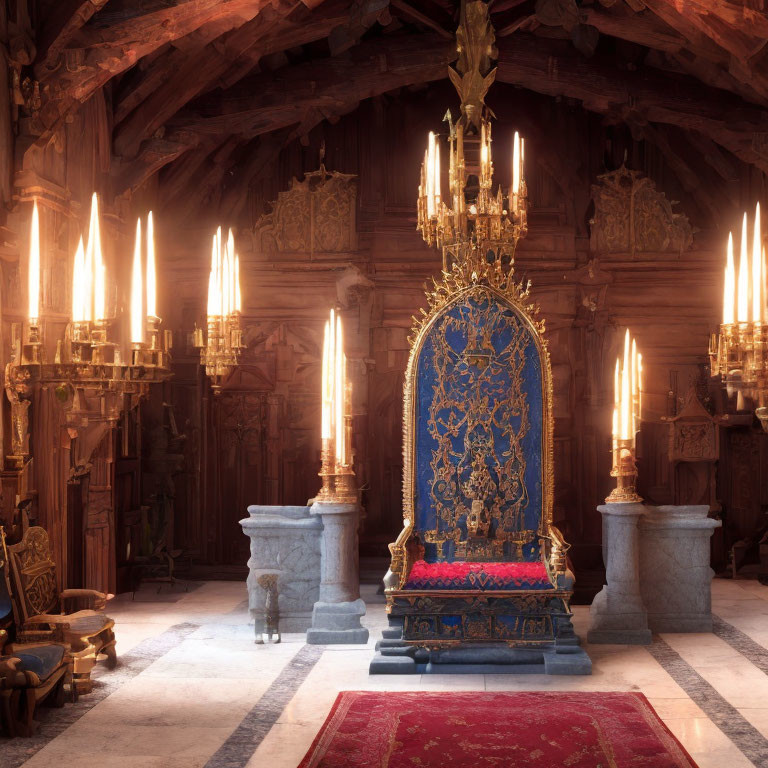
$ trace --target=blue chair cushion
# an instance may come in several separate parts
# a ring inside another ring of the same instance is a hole
[[[25,671],[34,672],[41,680],[45,680],[60,666],[65,648],[61,645],[51,644],[21,649],[12,654],[21,660],[21,664],[19,668]]]

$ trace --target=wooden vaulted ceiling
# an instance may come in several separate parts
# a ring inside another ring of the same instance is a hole
[[[244,180],[257,176],[276,152],[326,119],[333,120],[355,109],[361,101],[394,90],[445,79],[447,66],[455,57],[454,33],[458,20],[460,0],[49,0],[35,43],[34,77],[40,80],[42,103],[33,125],[38,144],[45,143],[70,112],[104,87],[109,90],[113,112],[112,143],[115,194],[138,186],[159,170],[169,188],[179,189],[207,162],[221,177],[233,166]],[[686,0],[684,8],[675,0],[489,0],[499,53],[497,80],[551,96],[570,97],[609,120],[626,123],[660,148],[683,179],[692,169],[672,151],[667,131],[684,130],[694,151],[721,175],[729,173],[729,155],[768,173],[768,0]],[[225,197],[221,204],[236,207],[239,201]]]

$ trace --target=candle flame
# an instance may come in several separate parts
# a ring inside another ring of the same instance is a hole
[[[628,328],[625,333],[623,355],[617,358],[614,374],[614,401],[612,431],[614,449],[618,444],[618,440],[634,440],[641,414],[642,380],[642,356],[638,350],[636,342],[631,336]]]
[[[130,337],[131,343],[140,344],[144,342],[144,319],[142,310],[143,298],[143,284],[141,250],[141,220],[137,219],[136,235],[132,274]]]
[[[335,441],[335,452],[337,464],[344,464],[344,367],[343,334],[341,318],[337,314],[336,319],[336,347],[334,359],[335,367],[334,389],[335,411],[334,415]]]
[[[746,323],[749,319],[749,270],[748,257],[747,234],[747,214],[745,213],[743,219],[738,280],[737,314],[737,319],[739,323]]]
[[[322,393],[322,398],[321,402],[322,406],[321,437],[324,440],[330,440],[331,436],[331,419],[330,396],[329,368],[330,362],[330,323],[326,320],[324,332],[321,387]]]
[[[723,324],[733,324],[735,321],[735,273],[734,256],[733,237],[732,232],[729,232],[727,251],[727,260],[725,270],[724,289],[723,312]]]
[[[242,309],[241,302],[240,273],[240,264],[239,255],[235,254],[235,311],[240,313]]]
[[[753,322],[759,322],[762,318],[762,297],[761,292],[762,278],[761,271],[762,249],[761,223],[760,214],[760,205],[758,201],[756,205],[755,220],[753,235],[752,264],[752,318]]]
[[[104,302],[105,296],[103,288],[97,285],[99,278],[103,271],[102,264],[103,259],[100,232],[100,224],[98,200],[97,194],[93,192],[92,198],[88,237],[85,254],[86,306],[86,321],[104,319],[105,311]]]
[[[520,157],[520,138],[519,133],[515,130],[513,144],[513,161],[512,192],[514,195],[518,195],[520,191],[521,168]]]
[[[156,268],[153,217],[152,211],[149,211],[147,221],[147,253],[146,300],[146,311],[147,317],[157,317],[156,294]]]
[[[29,265],[28,281],[29,317],[30,321],[37,321],[39,317],[40,281],[40,248],[39,215],[37,202],[35,199],[33,206],[30,236]]]
[[[631,436],[630,409],[630,338],[629,329],[626,330],[624,344],[623,363],[621,375],[621,439],[627,439]]]
[[[79,240],[73,263],[72,318],[73,322],[82,322],[86,321],[86,309],[87,301],[85,293],[86,287],[85,269],[86,271],[84,245],[82,235]]]

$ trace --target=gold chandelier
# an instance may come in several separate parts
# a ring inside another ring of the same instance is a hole
[[[200,349],[201,362],[217,391],[220,387],[223,380],[237,364],[243,348],[241,322],[241,302],[239,257],[235,251],[234,236],[230,228],[226,242],[223,241],[220,226],[213,237],[208,289],[207,316],[207,334],[204,338],[202,329],[196,328],[194,334],[194,345]]]
[[[760,207],[757,203],[750,249],[747,214],[743,214],[738,275],[735,268],[733,235],[729,232],[724,280],[723,307],[723,320],[718,333],[711,336],[709,348],[712,376],[721,378],[729,396],[737,395],[736,410],[746,410],[748,402],[752,404],[763,429],[768,433],[768,325],[766,321],[765,254],[762,238]]]
[[[527,233],[527,188],[524,175],[524,141],[515,131],[512,152],[512,182],[506,195],[499,184],[494,194],[491,123],[492,113],[484,103],[484,98],[495,77],[496,70],[490,63],[496,54],[495,37],[485,2],[479,0],[462,5],[461,21],[457,31],[458,58],[455,69],[449,67],[449,74],[461,100],[461,115],[455,123],[448,110],[444,119],[448,123],[449,183],[450,198],[447,203],[441,195],[440,137],[431,131],[421,171],[418,201],[418,228],[427,244],[441,249],[443,256],[443,271],[449,271],[455,263],[470,263],[478,259],[497,260],[506,266],[512,263],[517,241]]]
[[[87,244],[80,238],[73,265],[71,318],[61,338],[56,340],[55,353],[52,362],[47,355],[40,309],[41,243],[37,200],[33,203],[28,270],[28,314],[26,338],[21,326],[13,323],[11,359],[5,370],[6,392],[11,403],[12,439],[10,462],[21,468],[29,455],[28,411],[35,386],[42,384],[53,385],[62,403],[72,399],[69,420],[74,427],[85,426],[93,415],[84,407],[84,397],[98,393],[102,404],[98,418],[115,419],[131,397],[134,404],[148,392],[148,385],[166,379],[170,374],[170,332],[160,332],[160,319],[156,313],[156,277],[152,214],[148,215],[146,284],[143,277],[141,227],[138,223],[130,309],[130,344],[117,332],[112,331],[117,319],[110,314],[107,304],[107,273],[102,251],[98,199],[94,192],[92,198]]]

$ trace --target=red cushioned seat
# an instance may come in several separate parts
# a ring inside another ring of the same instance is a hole
[[[542,562],[502,562],[498,563],[454,562],[429,563],[420,559],[414,563],[411,569],[404,589],[425,590],[437,589],[448,590],[540,590],[553,588],[545,566]]]

